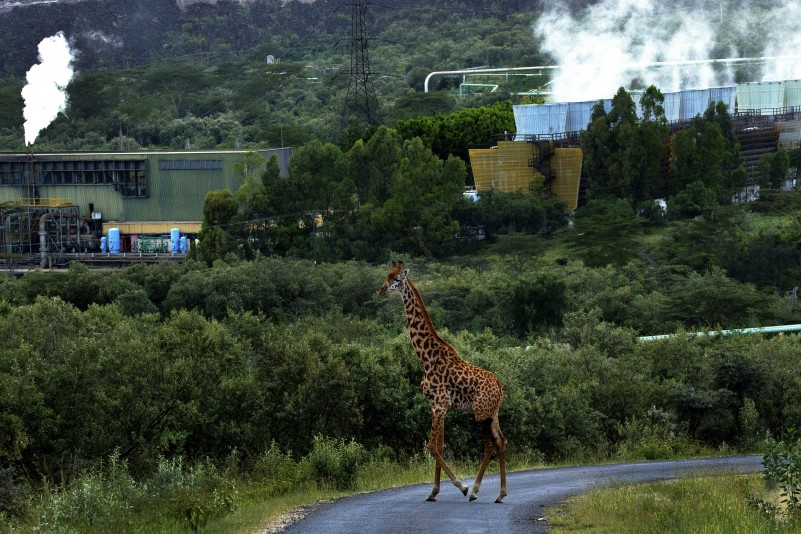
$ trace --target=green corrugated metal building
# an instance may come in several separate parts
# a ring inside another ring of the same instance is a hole
[[[82,215],[102,220],[104,228],[116,226],[124,233],[163,233],[176,226],[189,233],[199,230],[205,196],[209,191],[227,189],[235,194],[244,181],[244,175],[234,168],[248,153],[255,152],[266,158],[277,155],[281,175],[286,176],[292,148],[267,149],[215,151],[91,152],[12,154],[0,154],[0,204],[73,204],[79,206]],[[262,169],[254,169],[254,175],[259,176]]]

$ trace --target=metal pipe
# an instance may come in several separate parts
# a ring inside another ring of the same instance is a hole
[[[688,332],[685,336],[692,337],[701,337],[706,336],[710,337],[736,335],[741,334],[768,334],[790,332],[797,332],[801,331],[801,324],[792,324],[790,325],[784,325],[764,327],[760,327],[736,329],[730,329],[717,331],[699,332]],[[667,334],[663,335],[643,336],[638,337],[638,341],[652,341],[669,339],[679,336],[679,334]]]
[[[751,62],[759,62],[783,60],[800,60],[801,56],[769,56],[745,58],[731,58],[715,59],[670,61],[635,63],[624,64],[622,68],[630,70],[657,67],[663,67],[710,64],[717,64],[722,63],[727,64]],[[532,70],[551,70],[586,67],[588,65],[576,64],[570,65],[555,65],[508,68],[484,68],[443,71],[436,71],[429,73],[424,82],[424,92],[429,93],[429,80],[436,75],[450,75],[488,73],[502,73]]]
[[[46,223],[48,219],[53,219],[53,212],[49,212],[42,215],[39,220],[40,255],[41,253],[40,263],[40,267],[44,269],[47,265],[47,238]]]

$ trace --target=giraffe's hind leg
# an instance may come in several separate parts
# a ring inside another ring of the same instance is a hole
[[[470,496],[470,501],[476,500],[477,498],[483,476],[492,455],[496,448],[491,429],[492,419],[488,419],[482,422],[482,433],[484,445],[484,452],[482,462],[474,483],[473,489]]]
[[[495,444],[495,446],[498,452],[500,476],[500,492],[498,497],[495,502],[498,503],[502,503],[504,498],[507,494],[506,469],[505,463],[506,455],[506,440],[501,431],[499,423],[497,418],[493,418],[490,428]]]

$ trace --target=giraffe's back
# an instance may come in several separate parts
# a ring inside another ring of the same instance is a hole
[[[496,416],[504,397],[504,390],[503,385],[497,377],[491,372],[462,360],[459,365],[454,365],[447,379],[452,407],[463,410],[473,411],[476,420],[482,421]]]

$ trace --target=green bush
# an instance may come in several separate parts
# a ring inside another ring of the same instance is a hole
[[[0,469],[0,519],[4,515],[11,518],[24,518],[27,514],[27,503],[22,489],[19,485],[15,477],[14,469],[4,467]]]
[[[118,532],[129,531],[133,529],[135,508],[141,504],[146,495],[145,488],[134,480],[128,470],[127,464],[119,459],[119,453],[116,452],[110,456],[107,464],[87,471],[72,483],[56,487],[46,487],[34,504],[34,523],[32,530],[39,532],[91,531],[102,532]]]
[[[766,470],[765,477],[769,485],[780,488],[783,503],[786,507],[787,514],[793,517],[801,517],[801,440],[794,429],[788,429],[783,441],[777,442],[770,438],[766,439],[765,444],[766,450],[763,457],[763,464]]]
[[[347,442],[340,440],[329,439],[318,435],[314,439],[313,447],[306,459],[311,467],[315,480],[320,487],[332,487],[342,490],[347,490],[355,487],[359,467],[366,457],[366,453],[361,445],[353,441]]]
[[[309,462],[296,462],[290,453],[285,453],[281,451],[275,441],[272,441],[270,447],[259,455],[252,464],[249,472],[252,479],[269,485],[271,493],[276,495],[285,493],[312,479]]]

